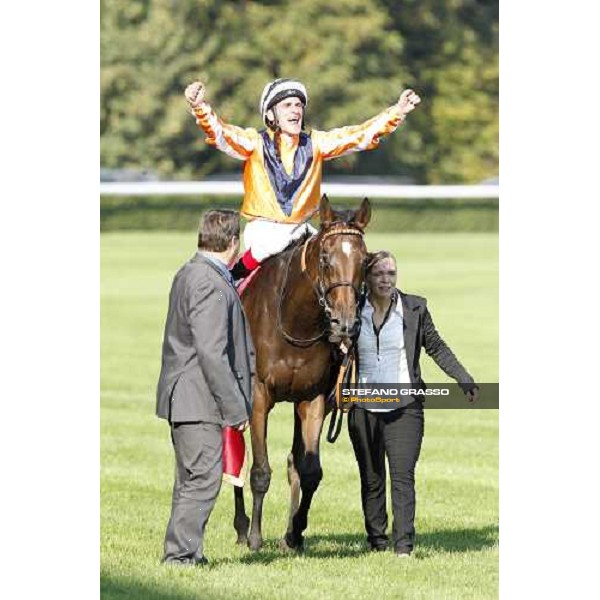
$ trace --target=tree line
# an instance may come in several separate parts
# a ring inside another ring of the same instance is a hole
[[[293,77],[304,81],[309,91],[309,103],[306,120],[309,128],[325,129],[360,123],[395,102],[401,90],[412,86],[424,100],[398,132],[385,140],[377,151],[362,153],[326,163],[326,175],[373,175],[400,176],[419,183],[474,183],[498,174],[498,0],[347,0],[329,4],[318,0],[226,1],[210,0],[101,0],[101,163],[103,167],[149,170],[164,178],[199,180],[211,174],[239,171],[241,165],[206,145],[188,110],[182,92],[188,83],[199,78],[207,84],[207,98],[225,120],[246,127],[262,127],[257,104],[265,82],[277,77]]]

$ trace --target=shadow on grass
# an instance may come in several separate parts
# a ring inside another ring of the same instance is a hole
[[[122,578],[101,574],[100,594],[101,600],[197,600],[200,598],[203,600],[230,600],[230,596],[223,594],[218,594],[211,590],[202,590],[200,597],[199,594],[199,589],[192,590],[188,593],[180,591],[175,591],[174,588],[181,585],[178,581],[174,581],[172,586],[164,585],[158,586],[154,584],[145,583],[134,579],[122,577]],[[178,568],[193,569],[196,567],[180,567]]]
[[[261,551],[249,553],[234,559],[227,559],[217,562],[221,564],[225,563],[238,562],[244,564],[268,564],[278,560],[284,560],[289,557],[300,556],[309,559],[335,559],[356,558],[370,552],[364,534],[332,534],[320,535],[307,535],[305,542],[305,549],[302,553],[286,552],[279,549],[279,540],[267,539]],[[424,558],[436,553],[455,553],[480,551],[494,547],[497,543],[499,530],[497,524],[484,527],[442,530],[418,533],[415,548],[416,557]]]
[[[329,535],[308,535],[305,539],[305,548],[303,552],[284,551],[279,548],[279,539],[267,539],[259,552],[250,552],[236,560],[245,564],[267,564],[277,560],[281,560],[296,556],[314,559],[323,559],[357,557],[367,551],[365,537],[358,534],[331,534]]]
[[[417,546],[423,550],[428,552],[431,550],[438,552],[456,553],[474,551],[479,551],[494,547],[498,541],[499,529],[497,525],[491,525],[486,527],[476,528],[469,528],[433,531],[427,532],[421,534],[417,533]]]

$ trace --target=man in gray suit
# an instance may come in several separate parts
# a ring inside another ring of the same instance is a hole
[[[235,210],[211,210],[204,215],[200,227],[197,252],[176,274],[171,289],[162,350],[162,366],[157,389],[157,416],[169,421],[176,460],[176,472],[172,500],[172,509],[164,544],[164,562],[180,564],[206,564],[203,552],[204,530],[220,489],[222,477],[222,427],[228,425],[243,431],[247,428],[251,414],[253,377],[255,373],[255,354],[243,309],[227,267],[239,252],[240,217]]]

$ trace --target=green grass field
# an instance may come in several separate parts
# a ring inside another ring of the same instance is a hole
[[[417,546],[412,559],[401,561],[391,553],[366,553],[360,504],[358,472],[346,431],[335,445],[322,442],[324,478],[312,504],[304,555],[281,555],[276,546],[287,524],[288,494],[285,461],[291,442],[292,414],[289,405],[277,406],[270,417],[269,452],[273,475],[263,517],[264,550],[256,554],[234,545],[232,488],[225,484],[207,528],[205,548],[212,565],[204,570],[160,566],[164,532],[169,515],[174,464],[167,424],[154,416],[154,391],[159,371],[162,334],[171,279],[179,266],[194,252],[194,233],[131,232],[101,234],[101,597],[133,600],[184,599],[315,599],[330,598],[485,599],[498,597],[498,412],[493,410],[427,410],[423,449],[417,469]],[[368,248],[394,250],[399,261],[399,288],[427,297],[438,330],[478,382],[498,382],[498,235],[485,233],[368,235]],[[427,357],[423,362],[425,380],[441,382],[448,380]]]

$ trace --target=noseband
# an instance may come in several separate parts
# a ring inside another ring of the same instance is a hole
[[[301,264],[301,272],[309,278],[316,294],[319,305],[323,307],[327,322],[331,323],[332,308],[328,302],[327,297],[332,290],[341,287],[351,287],[354,292],[357,308],[357,315],[359,315],[366,297],[366,281],[364,276],[365,266],[363,261],[363,280],[361,288],[357,289],[352,282],[346,281],[335,282],[325,287],[323,281],[323,270],[326,263],[326,255],[323,248],[324,242],[329,237],[340,235],[357,235],[363,238],[363,232],[356,228],[341,226],[334,227],[322,235],[319,244],[319,253],[317,269],[317,278],[316,282],[307,274],[306,257],[308,245],[312,238],[308,238],[302,247]],[[278,329],[286,340],[296,346],[307,347],[315,343],[324,337],[328,331],[326,329],[318,335],[311,338],[301,339],[293,337],[284,330],[281,320],[281,311],[283,295],[286,287],[289,268],[295,251],[291,251],[286,268],[286,274],[284,284],[281,288],[277,319]]]

